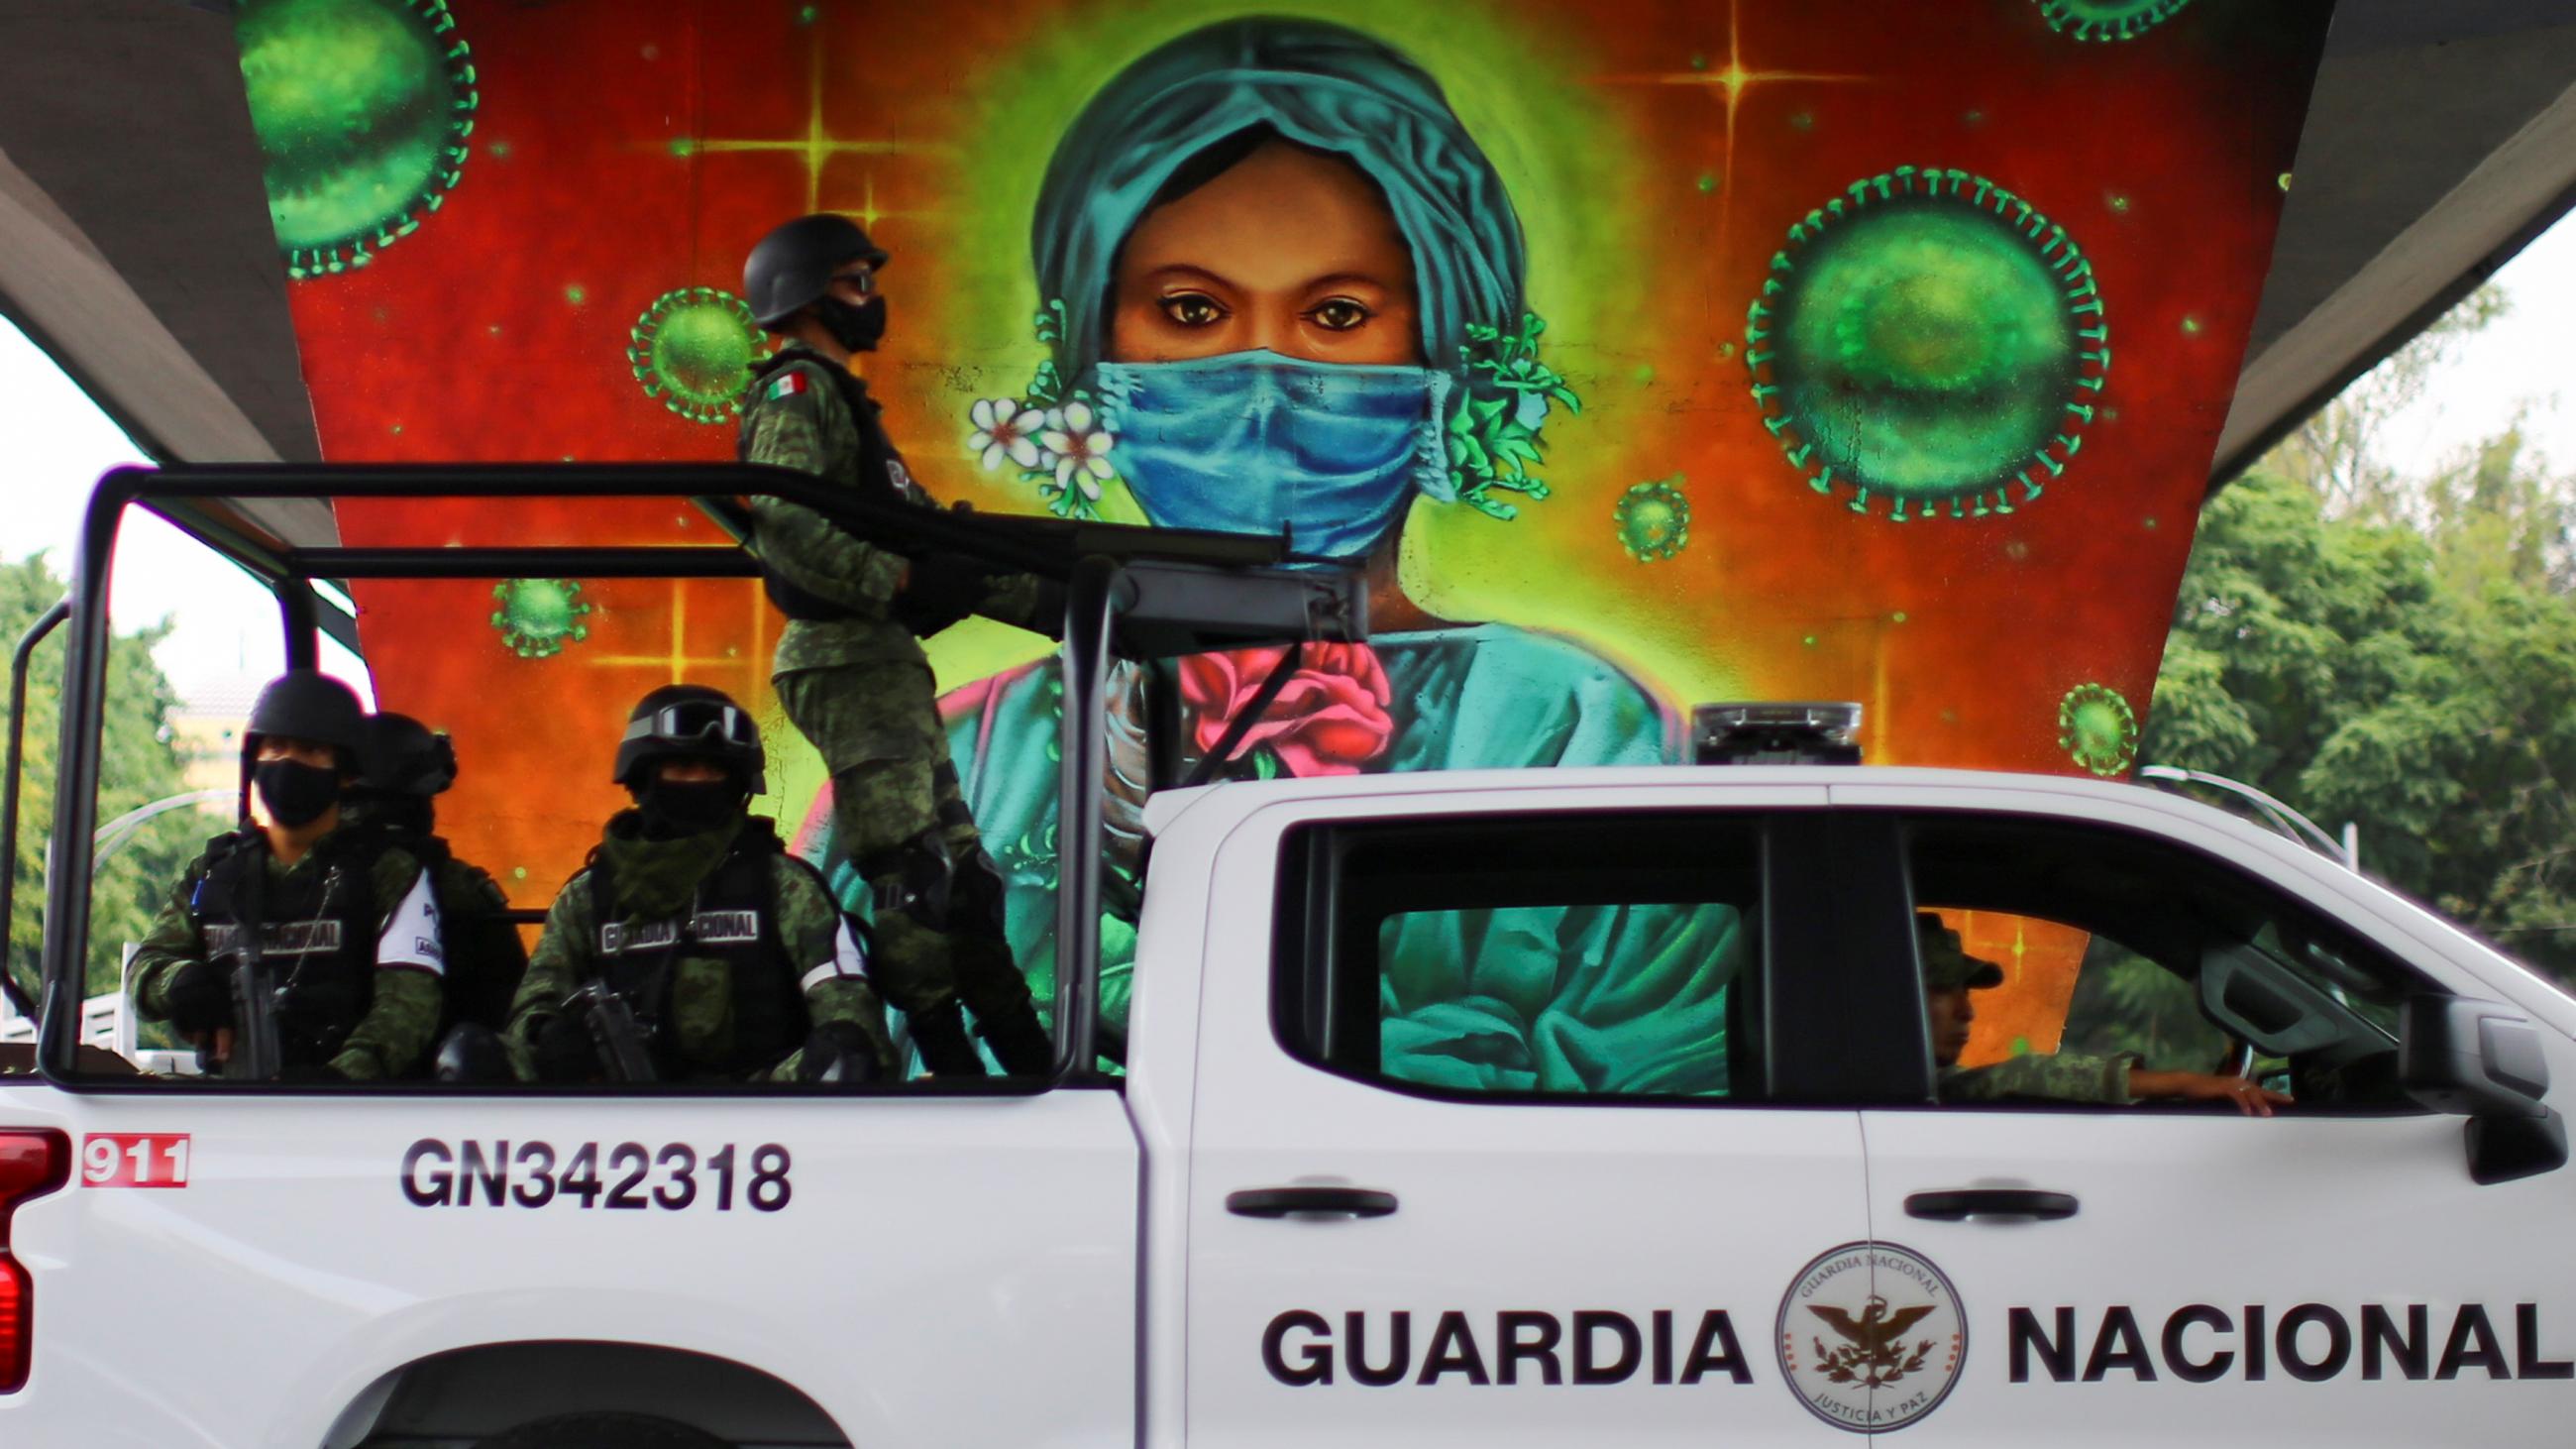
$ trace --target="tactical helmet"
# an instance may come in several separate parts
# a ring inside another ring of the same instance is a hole
[[[451,739],[444,733],[435,733],[417,719],[400,713],[380,712],[365,720],[359,787],[380,794],[426,798],[440,794],[452,785],[458,772]]]
[[[646,767],[664,760],[703,760],[725,766],[751,795],[766,792],[765,755],[756,721],[728,695],[705,685],[677,684],[656,688],[634,706],[614,760],[613,781],[639,793],[648,781]]]
[[[261,739],[272,736],[307,740],[334,748],[342,772],[355,773],[363,766],[365,710],[349,686],[315,669],[291,669],[266,684],[257,696],[245,725],[242,752],[243,777],[246,783]]]
[[[772,230],[752,249],[745,263],[743,294],[761,327],[773,330],[808,305],[825,296],[834,268],[858,258],[882,269],[890,258],[855,222],[836,214],[816,214],[789,221]]]

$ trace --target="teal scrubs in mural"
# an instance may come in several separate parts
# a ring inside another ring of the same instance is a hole
[[[1721,1033],[1727,984],[1744,959],[1737,914],[1726,906],[1533,907],[1409,916],[1390,924],[1383,1012],[1384,1069],[1398,1080],[1478,1090],[1717,1092],[1728,1083]],[[1673,758],[1672,718],[1629,676],[1571,643],[1501,625],[1388,635],[1371,642],[1386,683],[1384,750],[1358,767],[1367,772],[1663,763]],[[1060,674],[1051,662],[980,683],[949,697],[951,740],[968,798],[1009,883],[1008,937],[1041,1000],[1053,998]],[[1103,1020],[1122,1027],[1128,1013],[1136,935],[1132,923],[1114,916],[1103,922]],[[1292,744],[1273,758],[1306,763],[1313,757]]]

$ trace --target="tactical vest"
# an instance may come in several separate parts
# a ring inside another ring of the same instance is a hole
[[[775,869],[785,849],[768,820],[748,819],[729,854],[701,881],[687,917],[630,922],[620,904],[612,866],[603,852],[588,867],[593,936],[591,943],[607,985],[626,1000],[652,1035],[653,1053],[663,1065],[741,1075],[767,1068],[801,1045],[811,1026],[798,969],[779,934]],[[722,993],[732,1025],[729,1043],[683,1043],[684,1014],[674,999],[686,961],[711,962],[723,973]]]
[[[376,836],[378,848],[397,847],[412,855],[432,881],[439,913],[446,968],[442,983],[445,1008],[440,1031],[468,1021],[496,1031],[503,1029],[527,966],[526,946],[515,923],[506,918],[507,898],[485,870],[457,859],[442,836],[387,822],[372,820],[354,828]]]
[[[242,956],[245,930],[257,925],[262,956],[280,990],[276,1011],[281,1063],[288,1071],[319,1066],[333,1058],[372,1005],[380,917],[372,876],[385,842],[367,835],[327,836],[315,846],[313,867],[278,880],[267,875],[269,852],[257,832],[245,830],[221,838],[209,850],[206,867],[191,895],[190,911],[211,965],[237,966]]]
[[[877,418],[882,408],[848,369],[805,347],[793,345],[754,365],[746,396],[755,403],[771,378],[795,362],[813,362],[830,380],[853,418],[861,451],[852,477],[826,480],[853,486],[871,500],[932,506],[927,495],[910,482],[909,472]],[[799,586],[763,561],[763,585],[771,603],[790,619],[812,622],[838,622],[868,616]],[[748,415],[737,442],[737,461],[747,461],[752,431]]]

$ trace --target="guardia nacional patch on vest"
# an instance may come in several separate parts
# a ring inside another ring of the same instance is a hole
[[[801,372],[790,369],[781,372],[771,381],[764,394],[764,401],[806,393],[809,389],[809,384]]]
[[[342,946],[342,924],[337,918],[266,924],[261,931],[261,949],[264,956],[298,956],[336,953]],[[220,960],[240,953],[242,932],[238,924],[210,923],[204,927],[208,960]]]
[[[749,944],[761,940],[761,917],[757,910],[718,910],[696,912],[686,922],[686,939],[703,944]],[[666,919],[630,927],[620,923],[604,923],[599,929],[599,949],[604,956],[671,946],[683,939],[682,923]]]

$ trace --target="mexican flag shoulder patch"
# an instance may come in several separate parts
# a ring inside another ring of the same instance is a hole
[[[791,370],[782,373],[772,380],[764,394],[764,400],[770,400],[802,394],[808,391],[808,382],[801,372]]]

